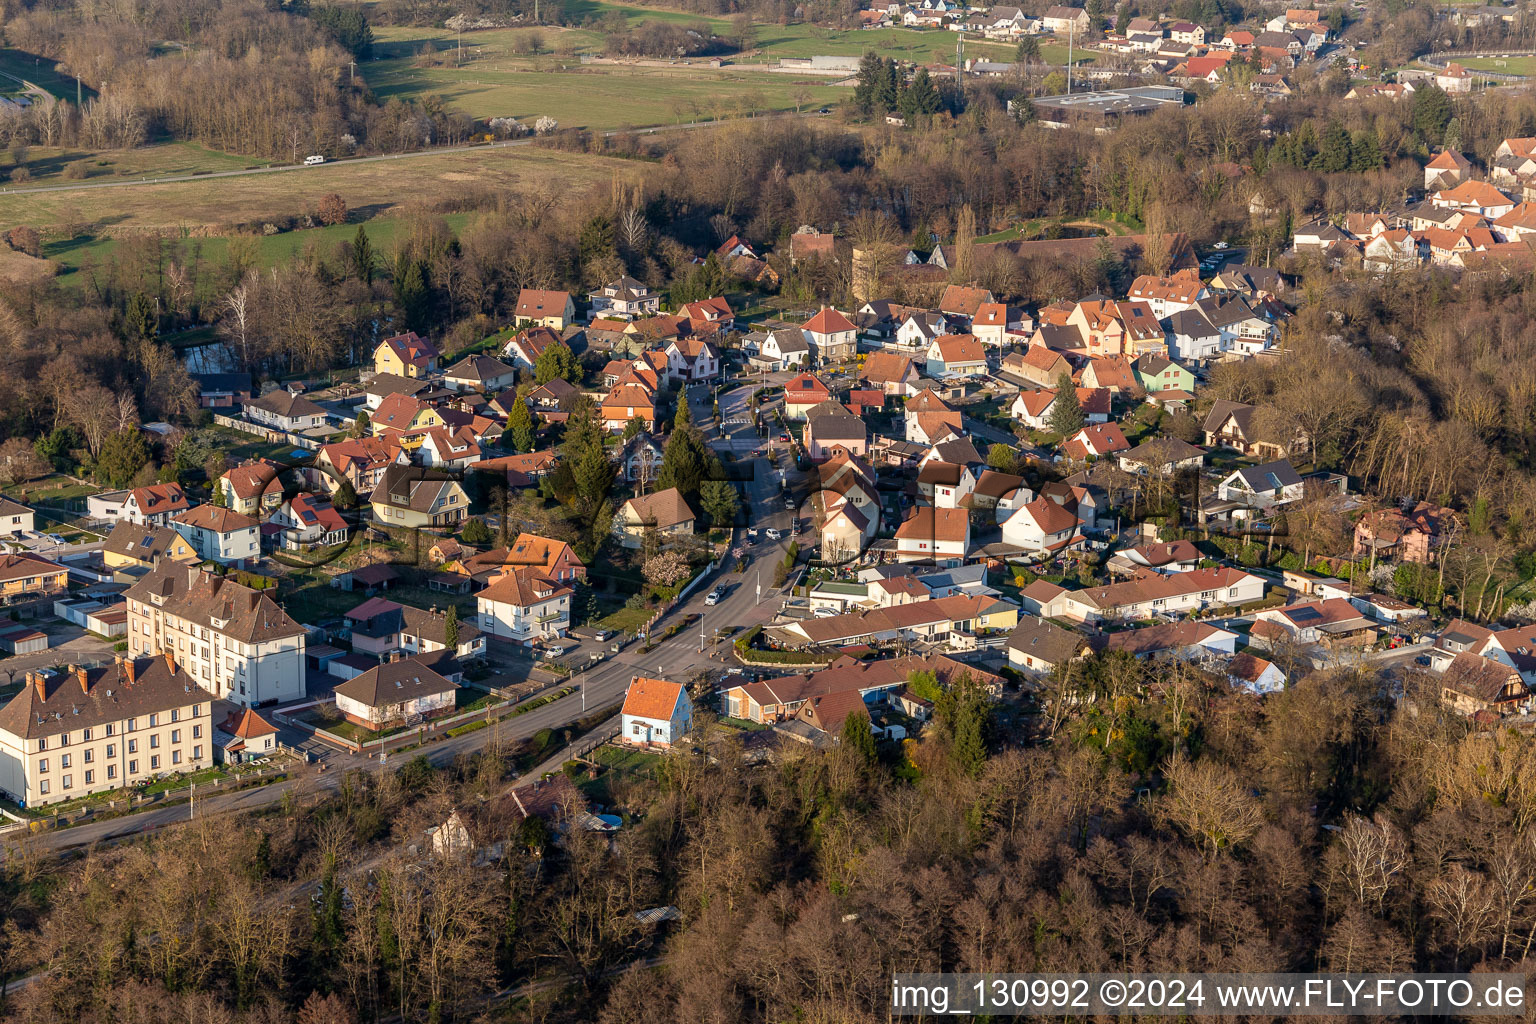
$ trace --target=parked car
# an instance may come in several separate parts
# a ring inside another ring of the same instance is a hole
[[[813,610],[813,617],[821,618],[832,617],[840,614],[837,610],[832,608],[823,607]]]
[[[770,528],[766,531],[766,535],[769,540],[776,541],[781,539],[782,535],[781,531],[775,528]]]
[[[315,165],[322,164],[326,161],[326,157],[322,155],[316,154],[305,157],[304,165]]]

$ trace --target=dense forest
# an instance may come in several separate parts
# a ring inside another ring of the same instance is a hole
[[[418,760],[387,772],[353,773],[333,795],[300,790],[271,813],[237,822],[202,821],[60,865],[25,845],[3,865],[5,970],[48,973],[8,996],[8,1019],[33,1024],[180,1020],[328,1024],[385,1019],[662,1024],[673,1021],[882,1021],[891,971],[1359,971],[1527,969],[1536,927],[1536,855],[1530,737],[1468,733],[1465,719],[1441,712],[1434,689],[1411,677],[1399,702],[1371,672],[1325,671],[1261,703],[1193,670],[1157,670],[1123,656],[1096,659],[1047,684],[1052,715],[1003,717],[964,678],[939,701],[937,719],[920,742],[878,746],[855,724],[830,753],[796,747],[771,764],[744,768],[740,732],[703,722],[700,752],[669,755],[654,778],[617,775],[606,795],[628,817],[614,838],[564,825],[572,804],[557,804],[549,821],[525,820],[501,791],[512,751],[489,751],[439,771]],[[436,857],[422,833],[458,808],[483,856]],[[677,924],[643,925],[633,915],[663,905],[682,912]],[[483,1000],[512,989],[491,1018]]]

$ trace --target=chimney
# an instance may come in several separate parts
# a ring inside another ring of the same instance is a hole
[[[174,651],[168,647],[164,652],[164,656],[165,662],[170,673],[174,675],[177,669]]]
[[[389,652],[387,663],[392,664],[397,663],[401,657],[401,652],[397,650]]]
[[[126,657],[123,663],[123,674],[126,679],[127,684],[131,685],[135,682],[136,674],[136,660],[132,657]]]
[[[89,683],[86,669],[82,667],[77,667],[75,671],[75,678],[81,688],[82,694],[89,695]]]
[[[37,700],[41,701],[46,701],[46,677],[40,674],[28,672],[28,680],[36,687]]]

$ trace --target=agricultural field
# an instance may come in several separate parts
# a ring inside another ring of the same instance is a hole
[[[270,166],[271,160],[224,153],[190,142],[164,142],[129,150],[95,151],[55,147],[31,146],[20,166],[26,168],[31,178],[22,187],[149,176],[179,175]],[[68,179],[64,174],[66,168],[77,163],[85,168],[85,178]],[[16,166],[7,163],[7,171]]]
[[[551,186],[568,195],[597,184],[608,185],[616,175],[625,180],[640,176],[642,166],[634,161],[562,152],[528,146],[452,152],[426,152],[379,160],[348,161],[238,177],[36,193],[0,193],[0,223],[25,223],[45,231],[67,224],[98,224],[109,234],[151,229],[172,230],[193,234],[219,233],[231,225],[296,214],[328,193],[339,193],[351,209],[377,216],[421,196],[446,197],[457,191],[485,189],[523,189]]]

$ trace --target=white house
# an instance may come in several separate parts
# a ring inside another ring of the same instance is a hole
[[[754,369],[775,372],[799,367],[808,362],[810,357],[810,344],[803,329],[781,327],[762,334],[749,335],[743,346]]]
[[[1268,510],[1300,499],[1303,494],[1303,481],[1288,460],[1283,459],[1261,465],[1238,468],[1218,483],[1218,496],[1223,501],[1237,502],[1252,510]]]
[[[245,418],[255,423],[295,433],[299,433],[322,426],[326,418],[326,411],[314,402],[283,389],[277,389],[243,406]]]
[[[686,689],[681,683],[635,675],[629,685],[621,712],[620,740],[626,743],[645,746],[671,746],[689,732],[692,719],[692,703]]]
[[[170,521],[170,527],[187,541],[200,558],[241,567],[260,559],[260,523],[255,519],[230,509],[204,504],[182,513]]]
[[[417,659],[402,657],[396,652],[390,661],[368,670],[334,688],[336,707],[348,720],[373,730],[396,724],[408,724],[444,713],[455,707],[458,686]]]
[[[682,338],[671,340],[665,348],[669,377],[686,383],[716,378],[719,374],[719,355],[712,343],[695,338]]]
[[[129,522],[141,525],[164,526],[175,516],[190,509],[191,505],[180,485],[172,482],[135,488],[128,491],[122,503],[120,516]]]
[[[1004,543],[1018,547],[1031,554],[1052,554],[1082,543],[1081,520],[1062,505],[1042,496],[1020,507],[1004,522],[1002,535]]]
[[[540,572],[529,568],[519,568],[501,577],[476,596],[480,630],[490,636],[531,646],[539,640],[562,636],[569,627],[572,588],[556,582]]]
[[[348,539],[349,526],[329,499],[306,493],[296,495],[273,513],[269,521],[282,527],[281,542],[283,547],[290,550],[304,550],[344,543]]]
[[[968,512],[963,509],[940,509],[924,506],[913,510],[912,515],[900,525],[895,535],[897,562],[933,562],[941,566],[954,566],[962,563],[968,551],[970,537]]]
[[[0,498],[0,536],[10,536],[22,533],[31,533],[34,529],[34,511],[9,499]]]

